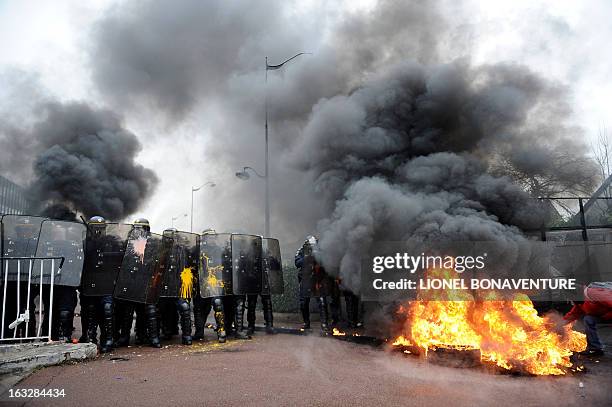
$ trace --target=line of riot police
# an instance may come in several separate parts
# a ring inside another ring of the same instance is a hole
[[[92,217],[86,225],[77,222],[55,221],[37,217],[6,215],[2,217],[2,258],[56,256],[65,258],[64,267],[54,270],[53,299],[54,316],[52,338],[63,341],[71,339],[77,288],[80,293],[82,333],[80,341],[99,343],[101,353],[129,344],[135,315],[136,343],[161,347],[160,330],[166,340],[177,334],[180,323],[183,344],[189,345],[194,340],[202,340],[208,315],[213,309],[218,340],[224,342],[228,334],[241,339],[249,339],[255,329],[255,312],[257,297],[261,296],[267,333],[274,333],[271,295],[284,292],[279,240],[257,236],[206,231],[201,235],[169,229],[161,235],[152,233],[147,219],[138,219],[132,225],[107,222],[100,216]],[[10,315],[27,312],[32,322],[36,320],[34,298],[29,298],[16,309],[9,309],[14,297],[27,289],[28,282],[7,265],[5,278],[2,282],[11,298],[5,298],[1,307]],[[41,277],[41,281],[32,283],[41,287],[45,316],[49,315],[50,279]],[[19,331],[17,327],[12,332],[15,338],[32,336]],[[245,308],[247,312],[247,329],[243,328]],[[196,327],[192,336],[192,321]]]

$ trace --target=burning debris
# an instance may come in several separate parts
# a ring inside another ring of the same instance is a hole
[[[346,333],[341,331],[337,328],[334,327],[332,331],[332,335],[335,336],[346,336]]]
[[[433,301],[419,293],[418,300],[401,305],[397,313],[405,320],[401,333],[391,345],[419,353],[424,353],[426,357],[433,353],[434,360],[439,360],[444,354],[453,353],[465,361],[478,359],[486,364],[492,364],[508,371],[539,375],[564,375],[573,365],[569,358],[572,354],[586,349],[586,336],[573,330],[571,325],[558,326],[553,319],[539,316],[528,296],[518,296],[513,300],[496,300],[495,292],[487,292],[483,298],[474,298],[471,293],[458,300],[448,301],[438,299]],[[437,270],[430,270],[430,275],[435,275]]]
[[[405,335],[398,336],[392,346],[416,347],[426,355],[430,352],[439,349],[451,349],[464,352],[479,351],[482,362],[495,364],[503,369],[537,375],[563,375],[572,365],[569,358],[574,352],[583,351],[586,347],[586,335],[572,330],[570,326],[563,327],[562,332],[556,332],[553,328],[551,321],[539,316],[530,300],[526,299],[521,301],[485,301],[479,302],[457,301],[416,301],[401,307],[400,312],[406,316]]]

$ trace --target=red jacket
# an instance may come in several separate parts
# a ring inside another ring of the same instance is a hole
[[[601,317],[604,321],[612,321],[612,307],[606,306],[605,304],[597,302],[587,301],[581,304],[575,304],[571,310],[564,316],[564,319],[570,322],[580,318],[585,315],[589,315]]]
[[[590,315],[599,317],[606,321],[612,321],[612,290],[600,286],[596,283],[586,287],[584,291],[585,295],[585,301],[582,303],[576,303],[573,307],[563,318],[568,321],[573,321],[580,318],[585,315]]]

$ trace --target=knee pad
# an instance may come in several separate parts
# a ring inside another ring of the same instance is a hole
[[[188,302],[183,300],[179,300],[177,304],[177,309],[178,307],[179,312],[189,312],[191,308],[189,303]]]
[[[214,298],[213,300],[213,304],[215,308],[218,308],[222,306],[223,304],[223,302],[221,298]]]
[[[103,306],[103,311],[105,315],[112,315],[113,311],[113,304],[111,303],[104,303]]]

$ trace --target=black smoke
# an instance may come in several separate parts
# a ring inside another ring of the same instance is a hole
[[[44,208],[40,213],[40,215],[48,218],[69,221],[77,221],[77,214],[67,206],[61,203],[53,203]]]
[[[35,124],[29,137],[37,143],[38,152],[33,163],[34,178],[30,187],[31,193],[42,209],[48,203],[52,203],[45,211],[58,212],[58,208],[69,207],[87,216],[100,215],[111,220],[120,220],[138,209],[152,192],[157,182],[157,177],[153,172],[136,163],[135,159],[142,147],[136,136],[122,126],[120,118],[111,111],[95,109],[83,103],[48,103],[42,109],[43,118]]]
[[[516,63],[474,65],[469,61],[474,36],[469,25],[461,20],[463,4],[433,1],[378,1],[371,10],[337,13],[319,10],[306,17],[295,12],[296,2],[167,2],[151,0],[113,7],[93,29],[94,46],[89,52],[94,81],[104,98],[133,111],[145,105],[174,125],[190,122],[192,112],[202,113],[213,136],[206,141],[207,168],[220,169],[229,176],[216,181],[225,187],[209,200],[218,226],[260,231],[263,198],[262,185],[254,181],[236,186],[232,174],[246,164],[262,169],[263,105],[267,95],[270,121],[273,233],[286,242],[296,243],[317,230],[326,253],[325,263],[355,289],[356,261],[363,249],[377,239],[400,240],[409,238],[436,239],[447,237],[487,240],[492,237],[520,241],[524,230],[540,227],[545,215],[531,197],[583,193],[592,190],[596,173],[582,141],[582,131],[573,125],[567,89]],[[311,51],[314,55],[301,57],[280,71],[271,71],[264,86],[263,56],[275,64],[299,51]],[[236,218],[242,211],[250,216]]]
[[[340,275],[345,286],[359,292],[360,260],[375,241],[501,241],[513,244],[517,252],[525,230],[538,230],[546,220],[546,213],[531,196],[519,179],[545,180],[552,191],[561,188],[593,188],[595,168],[580,143],[575,141],[563,115],[555,116],[552,112],[567,112],[559,88],[523,67],[503,65],[472,67],[460,60],[449,64],[427,65],[410,62],[397,64],[372,78],[350,93],[323,100],[316,105],[294,152],[294,161],[313,176],[318,198],[324,200],[330,209],[330,215],[318,223],[323,264]],[[562,167],[551,180],[541,169],[555,165],[550,159],[557,148],[563,150],[573,159],[565,163],[575,174],[567,178]],[[551,123],[544,123],[537,112],[544,108]],[[528,147],[525,154],[516,154],[517,149]]]

